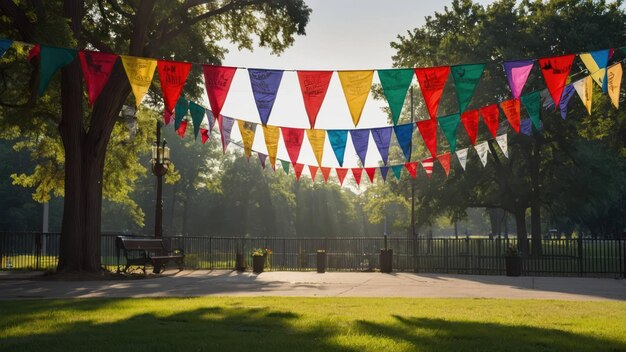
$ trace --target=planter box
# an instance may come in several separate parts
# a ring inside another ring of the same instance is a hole
[[[237,253],[236,255],[236,259],[235,270],[238,271],[244,271],[246,270],[245,255],[244,257],[243,253]]]
[[[506,274],[508,276],[515,276],[513,277],[521,276],[522,268],[522,258],[518,256],[505,256],[505,260]]]
[[[392,271],[392,263],[393,253],[392,249],[388,249],[388,250],[381,249],[380,252],[379,258],[380,262],[380,271],[383,273],[391,273]]]
[[[318,251],[317,254],[317,272],[320,273],[325,273],[327,262],[326,252],[324,251]]]
[[[253,272],[256,273],[262,273],[264,270],[265,260],[265,256],[254,256],[252,257],[253,261]]]

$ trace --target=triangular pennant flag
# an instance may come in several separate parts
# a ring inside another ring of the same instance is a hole
[[[532,122],[538,130],[541,128],[540,115],[540,91],[536,91],[525,95],[521,97],[521,101],[524,105],[529,116]]]
[[[313,165],[310,165],[308,166],[311,177],[312,180],[315,181],[315,179],[318,169],[318,167]]]
[[[391,166],[391,169],[394,175],[398,180],[401,178],[402,172],[405,166],[401,164],[399,165],[395,165]]]
[[[370,168],[365,168],[366,173],[369,179],[371,184],[375,183],[374,182],[374,180],[376,169],[375,167],[368,167]]]
[[[220,124],[220,129],[223,147],[223,152],[225,153],[228,145],[230,142],[230,138],[233,125],[235,120],[231,118],[225,116],[221,116],[223,117],[219,120]]]
[[[361,186],[360,185],[363,169],[361,168],[352,168],[351,170],[355,181],[357,184],[357,186]]]
[[[208,139],[209,139],[210,135],[210,134],[209,130],[205,129],[206,128],[201,128],[200,131],[201,136],[201,140],[202,144],[205,144]]]
[[[298,159],[304,136],[304,129],[297,128],[293,128],[281,127],[282,134],[284,143],[291,161],[294,166]]]
[[[414,72],[412,69],[387,69],[383,70],[378,70],[378,76],[390,109],[393,123],[395,125],[397,124],[407,93],[409,87],[413,78]]]
[[[450,151],[453,152],[456,150],[456,139],[457,129],[461,118],[459,114],[455,114],[442,117],[438,118],[439,124],[445,135],[450,145]]]
[[[266,163],[267,155],[262,153],[258,153],[257,152],[258,158],[263,169],[267,168],[266,167]]]
[[[56,72],[56,71],[69,64],[75,59],[77,52],[75,49],[52,47],[45,45],[40,45],[40,72],[38,92],[38,96],[43,96],[46,89],[52,77]]]
[[[486,167],[487,160],[487,156],[490,151],[489,150],[488,142],[484,142],[479,144],[478,143],[475,147],[475,151],[476,150],[479,156],[480,160],[484,167],[485,165]]]
[[[294,169],[297,182],[300,178],[301,177],[304,166],[304,164],[296,163],[294,165]]]
[[[560,109],[561,116],[564,120],[565,119],[567,115],[567,110],[569,102],[573,96],[575,92],[575,88],[572,84],[568,84],[565,88],[559,105]]]
[[[307,136],[317,162],[318,162],[318,165],[321,165],[322,161],[324,147],[326,134],[326,131],[324,130],[307,129],[306,132]]]
[[[10,48],[13,42],[12,40],[2,38],[4,39],[0,39],[0,57],[2,57],[8,49],[9,48]]]
[[[567,55],[539,59],[539,64],[547,87],[554,101],[555,105],[559,104],[563,90],[571,68],[575,55],[571,54]]]
[[[437,120],[433,118],[430,119],[419,121],[416,123],[420,133],[424,141],[427,148],[430,152],[433,157],[436,156],[437,150]]]
[[[357,126],[359,122],[361,115],[363,109],[371,88],[373,77],[373,70],[364,70],[360,71],[339,71],[338,75],[341,83],[345,98],[349,108],[354,125]]]
[[[164,122],[165,125],[169,125],[171,123],[172,119],[172,113],[167,111],[168,110],[164,110],[163,114]]]
[[[500,107],[501,107],[509,123],[509,124],[516,133],[520,133],[521,109],[520,99],[511,99],[500,103]]]
[[[587,76],[587,77],[572,83],[582,102],[587,109],[589,115],[591,115],[592,99],[592,88],[593,82],[591,76]]]
[[[181,122],[179,126],[176,130],[177,134],[181,137],[179,138],[183,138],[186,132],[187,126],[187,120],[185,120]]]
[[[368,148],[369,140],[369,133],[370,135],[369,129],[358,129],[354,130],[350,130],[351,139],[358,156],[362,164],[365,165],[365,161]]]
[[[340,166],[343,166],[344,157],[348,131],[346,130],[328,130],[327,132],[329,141],[335,155]]]
[[[554,101],[551,96],[551,94],[547,88],[540,91],[540,101],[542,101],[541,106],[544,110],[546,110],[555,109],[555,105]]]
[[[280,160],[283,169],[285,173],[285,174],[289,174],[290,163],[289,162],[284,160]]]
[[[203,120],[205,115],[205,108],[190,100],[189,105],[189,109],[192,119],[194,130],[194,135],[196,140]]]
[[[382,175],[383,181],[387,182],[386,181],[386,178],[388,174],[389,168],[389,166],[382,166],[378,169],[380,170],[381,177]]]
[[[118,56],[114,54],[91,51],[80,51],[79,56],[82,71],[88,96],[89,105],[92,106],[106,84],[117,60]]]
[[[466,112],[461,115],[461,120],[464,126],[469,138],[472,145],[475,145],[478,131],[479,115],[478,109]]]
[[[129,81],[135,98],[136,105],[138,108],[140,104],[151,85],[152,79],[157,65],[157,61],[158,60],[121,55],[122,62]]]
[[[410,176],[414,179],[416,178],[417,174],[417,162],[406,162],[405,165],[404,165]]]
[[[455,87],[460,113],[464,112],[470,103],[476,87],[481,79],[485,66],[485,64],[467,64],[463,65],[452,66],[451,69],[452,75],[455,83]]]
[[[521,125],[520,129],[521,133],[525,135],[530,136],[532,135],[532,126],[533,124],[530,119],[525,119],[521,121]]]
[[[581,60],[587,68],[591,77],[602,89],[606,94],[607,90],[607,84],[606,80],[607,74],[606,69],[610,56],[610,49],[605,49],[607,50],[603,50],[580,54],[579,56]]]
[[[496,140],[501,150],[505,156],[506,157],[508,158],[508,141],[507,134],[503,134],[496,137]]]
[[[622,78],[623,72],[621,63],[617,63],[609,67],[607,71],[607,76],[608,76],[607,80],[608,82],[607,86],[608,94],[613,104],[617,108],[619,108],[619,98]]]
[[[393,127],[399,146],[400,146],[407,161],[411,158],[412,145],[413,123],[409,124],[399,125]]]
[[[443,168],[446,174],[446,176],[449,176],[451,161],[451,153],[444,153],[446,154],[438,155],[437,158],[440,164]]]
[[[187,114],[189,110],[189,103],[184,97],[180,97],[176,105],[175,110],[175,123],[174,128],[177,130],[179,127],[184,118]]]
[[[483,120],[487,126],[489,131],[495,139],[499,123],[499,109],[497,104],[493,104],[491,105],[480,108],[480,114],[483,118]]]
[[[158,60],[157,66],[164,102],[165,109],[169,111],[173,111],[175,105],[182,91],[188,75],[191,69],[192,63],[161,60]]]
[[[466,165],[468,152],[468,148],[466,148],[456,151],[456,155],[458,160],[460,164],[464,171],[466,169]]]
[[[249,69],[248,69],[252,89],[256,105],[263,125],[267,125],[277,94],[283,74],[282,70]]]
[[[271,166],[275,169],[275,165],[278,146],[278,143],[280,131],[279,127],[275,126],[271,126],[262,126],[265,141]]]
[[[316,119],[328,89],[329,83],[332,77],[333,71],[297,71],[297,72],[305,107],[310,124],[310,128],[313,129],[315,125]]]
[[[244,147],[244,152],[248,160],[250,158],[256,130],[256,124],[248,121],[237,120]]]
[[[344,180],[347,174],[348,170],[347,168],[336,168],[335,170],[337,174],[338,179],[340,183],[340,185],[343,185]]]
[[[504,62],[503,66],[506,74],[509,86],[513,95],[514,99],[519,99],[526,82],[534,64],[534,60],[522,60],[518,61],[512,61]]]
[[[372,136],[374,141],[381,156],[383,163],[386,165],[388,161],[388,155],[390,142],[392,131],[392,127],[383,127],[381,128],[377,128],[371,129]]]
[[[215,123],[215,119],[214,115],[210,109],[205,109],[205,111],[209,124],[209,130],[210,132],[213,130]]]
[[[219,120],[222,108],[231,85],[232,81],[237,69],[234,67],[229,67],[206,65],[202,65],[202,67],[208,99],[214,116]]]
[[[330,167],[320,167],[320,170],[323,176],[323,178],[326,184],[328,181],[331,169]]]
[[[429,157],[427,158],[422,160],[421,163],[426,173],[429,178],[432,176],[434,164],[435,157]]]
[[[429,115],[432,119],[436,119],[438,106],[450,71],[450,66],[439,66],[441,67],[420,68],[416,68],[415,71],[420,87],[420,89],[424,98]]]

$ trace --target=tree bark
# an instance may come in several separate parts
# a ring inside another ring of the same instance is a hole
[[[528,240],[527,235],[526,220],[525,216],[526,208],[520,207],[515,210],[514,216],[515,215],[518,251],[525,254],[528,254]]]
[[[540,193],[540,172],[539,168],[540,158],[541,137],[537,135],[533,147],[533,153],[530,160],[531,166],[530,175],[531,173],[531,195],[530,199],[531,215],[531,227],[532,249],[532,256],[540,256],[542,253],[541,230],[541,219],[540,210],[541,206]]]

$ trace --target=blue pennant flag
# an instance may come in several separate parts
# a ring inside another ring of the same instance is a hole
[[[384,164],[386,165],[388,161],[388,155],[390,142],[392,131],[392,127],[385,127],[381,128],[376,128],[371,130],[372,136],[375,142]]]
[[[252,89],[256,105],[263,125],[267,125],[268,120],[276,98],[278,89],[282,78],[283,72],[282,70],[272,70],[252,69],[248,69]]]
[[[12,45],[13,41],[9,39],[0,39],[0,56],[1,58],[11,45]]]
[[[404,169],[404,165],[400,164],[402,165],[395,165],[391,166],[391,168],[395,177],[399,180],[401,178],[402,170]]]
[[[384,181],[386,181],[386,178],[389,170],[389,166],[383,166],[379,168],[380,170],[381,175]]]
[[[407,161],[410,160],[411,155],[412,143],[412,138],[414,123],[408,124],[393,126],[396,137],[401,148]]]
[[[344,166],[343,165],[348,132],[347,130],[328,130],[327,133],[329,141],[334,152],[338,162],[340,166]]]
[[[350,130],[351,139],[358,156],[362,164],[365,165],[365,161],[369,142],[369,133],[370,133],[369,129],[357,129],[355,130]]]

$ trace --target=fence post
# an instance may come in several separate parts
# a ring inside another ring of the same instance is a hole
[[[209,237],[209,269],[211,270],[213,269],[213,265],[212,248],[212,237],[213,236]]]
[[[626,240],[621,239],[620,242],[622,244],[622,248],[621,259],[623,265],[623,269],[622,278],[626,278]]]
[[[448,240],[450,239],[442,239],[444,242],[444,251],[445,263],[445,267],[446,273],[449,273],[449,257],[448,244]]]
[[[579,272],[579,276],[583,276],[583,242],[582,235],[579,235],[578,240],[577,238],[578,250],[577,248],[578,254],[578,260]]]
[[[36,236],[35,240],[36,260],[36,266],[35,270],[37,270],[38,271],[40,267],[40,260],[42,244],[42,233],[37,233]]]

